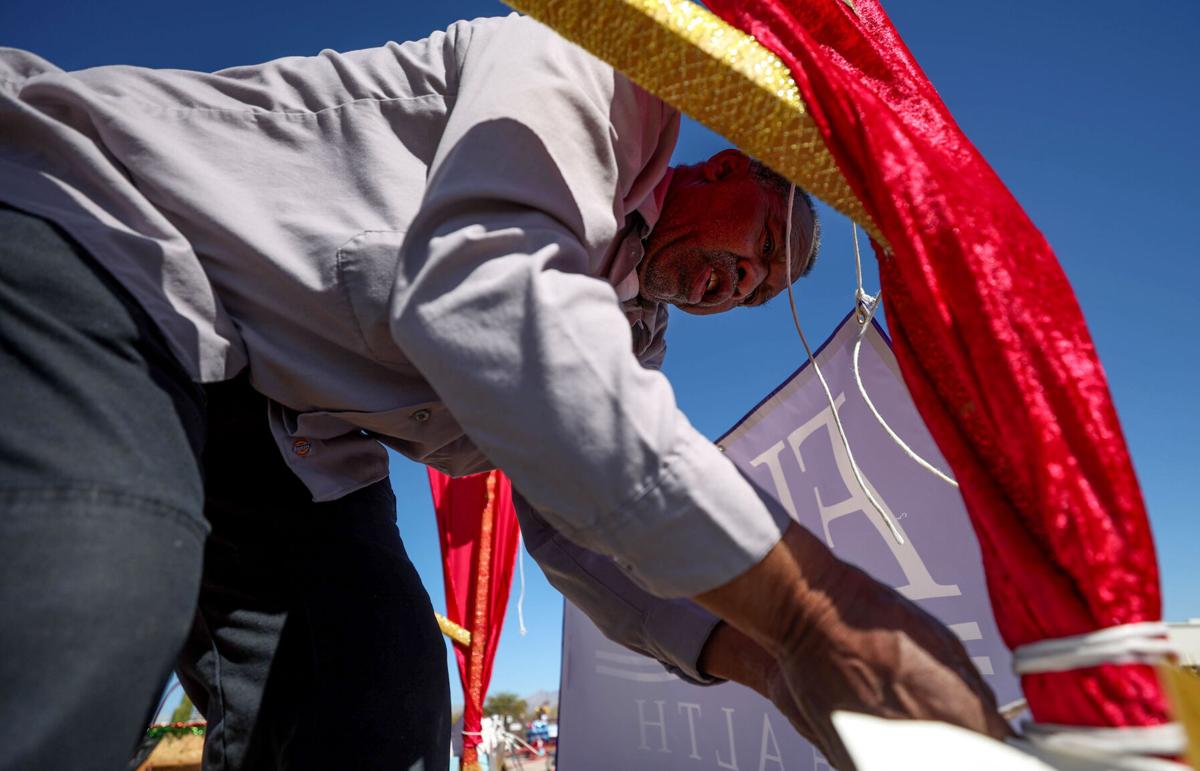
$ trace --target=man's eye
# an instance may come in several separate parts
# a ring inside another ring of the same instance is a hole
[[[769,256],[774,250],[774,243],[772,234],[768,231],[764,240],[763,251],[763,256]]]

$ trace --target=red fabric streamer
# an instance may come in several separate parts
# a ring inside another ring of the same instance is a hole
[[[462,768],[478,767],[476,753],[484,704],[507,605],[518,544],[519,531],[508,478],[498,471],[453,479],[431,468],[428,472],[439,532],[448,618],[471,633],[470,649],[457,644],[454,648],[464,696]]]
[[[1100,363],[1073,293],[1049,245],[989,165],[959,129],[876,0],[810,2],[803,0],[708,0],[708,7],[779,55],[791,71],[833,157],[890,247],[890,254],[875,244],[888,320],[901,370],[920,412],[956,476],[981,545],[991,598],[1002,635],[1009,647],[1162,617],[1157,563],[1145,509]],[[1023,677],[1023,687],[1037,721],[1096,726],[1153,725],[1168,719],[1163,695],[1151,667],[1109,666]]]

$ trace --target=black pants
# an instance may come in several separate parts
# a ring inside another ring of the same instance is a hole
[[[46,222],[0,206],[0,769],[124,768],[171,668],[176,665],[187,690],[209,722],[205,769],[445,769],[449,744],[449,697],[441,642],[428,597],[405,553],[395,525],[395,502],[386,480],[332,503],[315,504],[278,455],[266,428],[266,403],[243,378],[201,389],[190,382],[138,305],[71,240]]]

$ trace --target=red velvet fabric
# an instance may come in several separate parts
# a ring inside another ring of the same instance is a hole
[[[481,667],[477,670],[472,663],[469,649],[459,644],[454,647],[464,698],[463,728],[464,748],[478,744],[477,734],[481,727],[482,709],[490,680],[496,650],[500,637],[509,595],[518,544],[519,531],[508,477],[497,471],[453,479],[431,468],[428,472],[438,525],[443,564],[447,618],[473,633],[472,646],[483,644]],[[481,530],[482,516],[488,499],[487,484],[489,476],[495,476],[493,496],[493,520],[490,534],[491,554],[485,565],[480,566]],[[486,587],[486,618],[476,620],[474,615],[477,594],[481,587]],[[471,698],[472,683],[479,683],[478,700]],[[486,630],[482,639],[477,633],[479,628]]]
[[[855,0],[853,9],[843,0],[708,0],[709,7],[777,53],[790,68],[831,153],[892,250],[877,249],[886,311],[902,373],[918,408],[956,476],[981,545],[990,593],[1001,632],[1010,647],[1115,625],[1161,618],[1159,576],[1146,512],[1102,370],[1076,299],[1049,245],[981,155],[965,137],[876,1]],[[1109,666],[1023,678],[1023,686],[1036,720],[1094,726],[1154,724],[1166,720],[1165,701],[1152,669],[1141,666]]]

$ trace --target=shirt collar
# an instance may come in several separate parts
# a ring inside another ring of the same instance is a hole
[[[639,205],[635,209],[641,216],[646,224],[648,233],[656,224],[659,218],[669,185],[674,173],[674,168],[668,168],[663,177]]]

